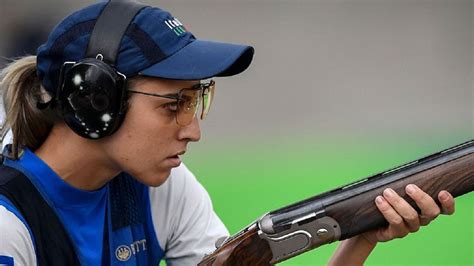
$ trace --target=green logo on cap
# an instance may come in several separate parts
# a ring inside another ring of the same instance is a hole
[[[174,20],[165,20],[166,25],[172,30],[173,30],[176,35],[179,36],[187,32],[187,31],[184,26],[178,19],[174,18],[172,19]]]

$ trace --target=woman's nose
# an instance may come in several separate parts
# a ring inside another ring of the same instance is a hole
[[[193,120],[189,125],[182,127],[181,128],[178,136],[179,140],[186,140],[190,141],[195,142],[199,141],[201,137],[200,125],[199,124],[199,120],[196,115]]]

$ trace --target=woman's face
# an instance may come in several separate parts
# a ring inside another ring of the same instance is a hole
[[[181,126],[176,123],[176,109],[175,100],[134,93],[130,95],[127,113],[121,127],[111,136],[104,140],[105,151],[114,164],[124,171],[135,177],[138,181],[151,186],[158,186],[165,182],[170,173],[171,169],[180,165],[181,161],[178,156],[186,152],[188,143],[192,141],[200,141],[200,129],[197,117],[187,126]],[[128,86],[133,90],[163,95],[178,93],[180,89],[191,87],[199,81],[188,81],[168,80],[153,78],[140,78]]]

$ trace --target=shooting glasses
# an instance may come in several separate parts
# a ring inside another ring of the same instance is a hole
[[[211,106],[214,94],[215,88],[215,82],[211,80],[206,83],[199,83],[195,85],[190,88],[184,88],[179,91],[177,95],[163,95],[152,93],[145,92],[129,89],[128,91],[132,93],[136,93],[145,95],[170,99],[174,99],[177,107],[175,114],[176,121],[178,125],[182,126],[186,126],[190,124],[193,120],[198,110],[199,105],[202,104],[202,108],[200,116],[202,121],[207,115]]]

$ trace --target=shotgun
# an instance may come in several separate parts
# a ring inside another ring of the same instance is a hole
[[[447,190],[455,197],[474,191],[474,139],[459,145],[355,182],[273,211],[264,215],[231,237],[221,239],[216,242],[216,250],[204,257],[198,266],[221,265],[266,265],[278,263],[325,244],[349,238],[367,231],[389,225],[375,205],[374,200],[376,196],[381,195],[384,189],[389,187],[393,189],[420,213],[420,210],[415,203],[405,192],[406,185],[415,184],[435,199],[438,205],[437,195],[442,190]]]

